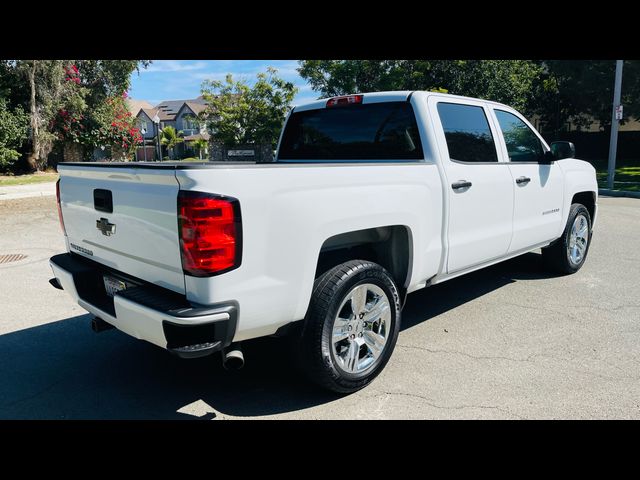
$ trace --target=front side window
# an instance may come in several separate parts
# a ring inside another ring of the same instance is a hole
[[[361,104],[293,112],[286,124],[278,155],[278,160],[391,160],[395,159],[418,160],[424,158],[415,116],[411,104],[407,102],[383,102],[370,104]]]
[[[438,112],[444,131],[450,158],[457,161],[468,162],[498,162],[496,147],[484,109],[478,106],[440,102],[437,106]]]
[[[511,113],[500,110],[494,110],[505,141],[510,161],[515,162],[538,162],[544,158],[544,148],[538,136],[519,118]]]

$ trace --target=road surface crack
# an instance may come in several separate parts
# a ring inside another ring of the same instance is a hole
[[[496,406],[480,405],[463,405],[445,406],[436,404],[431,398],[418,394],[399,392],[393,392],[383,391],[382,393],[386,395],[391,395],[406,396],[421,399],[426,404],[437,409],[449,410],[476,409],[496,410],[520,419],[525,420],[526,418],[512,412],[507,409]]]
[[[568,359],[551,355],[536,353],[530,355],[525,358],[518,358],[499,356],[485,356],[473,355],[465,352],[453,350],[446,350],[432,349],[415,345],[397,344],[397,347],[420,350],[436,354],[461,355],[476,360],[503,360],[521,363],[529,363],[536,364],[533,358],[545,358],[565,363],[572,363],[573,361]],[[566,369],[575,373],[579,373],[596,377],[606,380],[621,381],[630,380],[639,381],[640,377],[627,375],[619,377],[604,375],[590,371],[575,368],[565,367]],[[619,369],[620,367],[614,366]]]

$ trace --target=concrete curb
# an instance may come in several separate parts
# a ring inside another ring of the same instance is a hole
[[[635,192],[616,190],[603,189],[599,189],[599,195],[609,196],[614,197],[640,198],[640,192]]]

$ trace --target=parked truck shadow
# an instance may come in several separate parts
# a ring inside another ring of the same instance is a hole
[[[409,295],[403,311],[401,330],[406,330],[420,323],[450,310],[509,284],[519,280],[538,280],[552,278],[556,274],[550,273],[543,265],[540,253],[529,253],[510,260],[462,276],[443,283],[421,290]]]
[[[208,419],[225,415],[251,417],[287,413],[335,401],[337,397],[308,383],[295,371],[283,339],[261,339],[245,343],[246,368],[237,372],[227,372],[222,368],[219,356],[187,361],[175,358],[158,348],[114,330],[95,335],[89,327],[90,314],[74,317],[0,336],[0,419]],[[409,296],[404,317],[403,330],[514,281],[542,278],[547,276],[538,265],[538,255],[530,254],[504,264],[489,268]]]

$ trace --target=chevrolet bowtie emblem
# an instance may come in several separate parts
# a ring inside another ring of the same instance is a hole
[[[116,225],[109,222],[107,218],[101,218],[96,221],[96,226],[98,230],[100,230],[103,235],[108,236],[114,235],[116,232]]]

